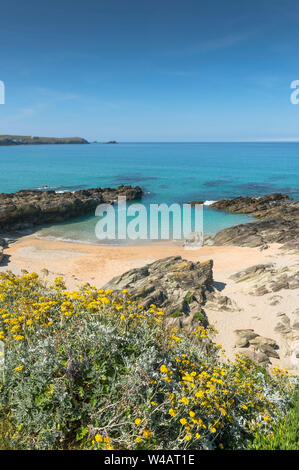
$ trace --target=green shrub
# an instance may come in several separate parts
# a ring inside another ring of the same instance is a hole
[[[288,414],[284,418],[280,419],[273,429],[272,433],[265,435],[260,432],[256,432],[253,442],[249,446],[250,449],[259,450],[299,450],[299,389],[297,389],[292,400]]]
[[[202,312],[196,312],[193,318],[194,320],[199,322],[205,327],[207,327],[208,323],[207,319],[204,313]]]
[[[178,329],[168,329],[161,311],[152,304],[147,310],[131,299],[127,291],[117,293],[84,285],[79,291],[67,292],[61,278],[57,278],[52,286],[45,285],[35,273],[18,277],[7,273],[0,275],[0,336],[5,346],[5,360],[0,379],[0,412],[9,416],[11,429],[0,430],[2,442],[8,447],[26,449],[191,449],[246,448],[258,428],[262,435],[270,435],[281,416],[286,414],[295,381],[284,371],[276,370],[273,375],[245,358],[237,357],[234,363],[221,358],[221,346],[213,343],[213,328],[200,326],[191,333]]]
[[[177,311],[172,312],[169,316],[173,318],[178,318],[183,316],[184,315],[182,311],[175,310]]]

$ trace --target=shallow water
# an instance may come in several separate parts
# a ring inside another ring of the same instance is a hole
[[[95,144],[85,145],[26,146],[0,147],[0,192],[12,192],[22,189],[48,187],[58,191],[73,190],[98,186],[115,187],[121,184],[141,185],[145,192],[143,200],[146,205],[157,202],[180,203],[196,200],[204,201],[243,195],[261,195],[276,192],[286,192],[295,198],[299,198],[299,143],[126,143],[114,145]],[[91,215],[69,222],[44,228],[41,234],[65,239],[95,242],[94,228],[98,219]],[[206,206],[204,212],[204,233],[214,233],[223,228],[248,221],[252,219],[244,215],[228,214],[216,211]]]

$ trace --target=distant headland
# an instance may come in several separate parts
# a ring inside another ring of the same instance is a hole
[[[77,137],[67,137],[63,138],[47,137],[24,136],[12,135],[0,135],[0,146],[19,145],[39,145],[43,144],[47,145],[62,144],[88,144],[89,142],[83,138]]]

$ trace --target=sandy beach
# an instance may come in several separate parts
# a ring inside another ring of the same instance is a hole
[[[164,245],[111,246],[72,243],[38,238],[33,234],[18,239],[7,247],[4,251],[5,256],[0,271],[10,270],[18,275],[25,269],[30,272],[36,272],[50,280],[59,275],[64,276],[68,289],[74,289],[81,284],[87,282],[99,288],[114,277],[119,275],[129,270],[168,256],[180,256],[185,259],[193,261],[205,261],[213,258],[214,266],[213,270],[215,285],[221,285],[221,294],[229,297],[234,305],[232,311],[213,310],[213,306],[206,305],[205,311],[211,324],[218,330],[217,341],[222,344],[229,357],[234,357],[236,337],[233,330],[252,328],[260,335],[272,338],[278,342],[280,341],[279,334],[274,330],[277,322],[277,313],[282,312],[287,313],[293,311],[298,305],[298,290],[283,289],[279,291],[279,301],[274,305],[270,304],[273,293],[260,296],[253,295],[246,290],[243,285],[235,282],[230,276],[253,265],[273,263],[277,266],[288,266],[298,262],[296,254],[283,251],[279,249],[279,245],[273,244],[266,251],[255,248],[227,246],[206,246],[193,250],[172,244]],[[280,360],[273,359],[272,364],[284,365],[284,360],[282,356]]]

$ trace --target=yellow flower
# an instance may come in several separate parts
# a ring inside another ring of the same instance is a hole
[[[180,423],[183,425],[186,425],[187,424],[187,420],[185,418],[181,418],[183,419],[180,419]]]
[[[160,368],[160,370],[162,373],[166,373],[168,370],[166,366],[164,365],[163,364]]]
[[[185,436],[185,440],[190,441],[192,437],[190,434],[186,434]]]
[[[103,438],[100,434],[96,434],[95,437],[95,441],[98,442],[103,442]]]
[[[18,366],[14,368],[14,371],[22,371],[23,367],[24,366]]]
[[[153,406],[157,406],[159,404],[157,402],[153,401],[151,401],[151,405]]]
[[[186,404],[187,406],[189,403],[189,399],[187,397],[183,397],[180,401]]]
[[[136,425],[140,425],[141,421],[140,417],[139,419],[138,417],[136,420],[135,418],[135,423]]]
[[[17,341],[21,341],[20,340],[24,339],[24,336],[20,335],[15,335],[14,337]]]
[[[217,431],[215,427],[214,426],[211,430],[212,433],[216,433]]]
[[[192,419],[195,415],[196,414],[192,411],[189,411],[189,414]]]
[[[201,437],[202,436],[198,433],[195,434],[195,435],[197,439],[200,439]]]
[[[152,437],[152,432],[150,430],[144,429],[146,430],[143,430],[142,434],[144,438],[149,439]]]
[[[114,450],[114,446],[110,444],[108,444],[107,446],[106,444],[106,449],[109,450]]]
[[[135,441],[139,443],[142,442],[142,438],[140,437],[136,437]]]
[[[176,414],[175,410],[171,408],[169,410],[169,414],[174,417]]]

